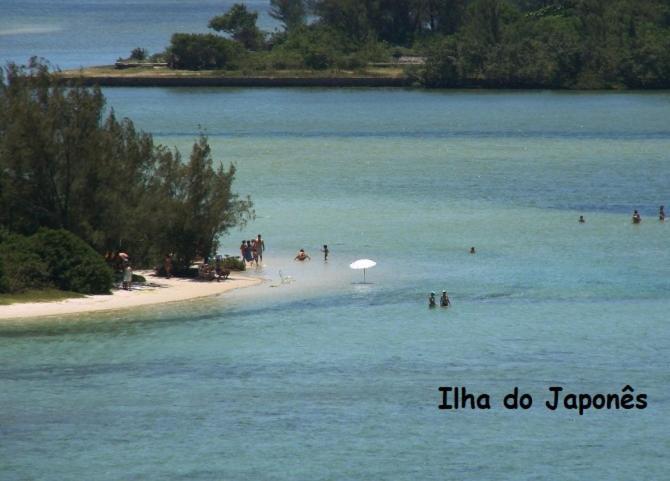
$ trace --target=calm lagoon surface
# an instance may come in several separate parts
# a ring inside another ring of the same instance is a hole
[[[187,152],[200,131],[208,134],[215,158],[237,166],[236,191],[255,200],[256,221],[223,239],[221,253],[236,254],[239,241],[262,233],[267,242],[263,285],[216,298],[140,310],[2,327],[0,341],[0,480],[168,480],[494,479],[667,480],[670,424],[669,364],[670,222],[657,222],[658,205],[670,205],[670,95],[663,93],[442,92],[350,89],[106,89],[104,93],[117,116],[128,116],[161,143]],[[646,410],[549,411],[543,406],[554,384],[576,393],[619,393],[626,384],[649,396]],[[459,386],[491,395],[491,411],[441,411],[439,386]],[[516,386],[535,398],[528,411],[504,411],[500,400]],[[428,292],[448,289],[454,306],[447,310],[426,308]],[[361,285],[361,272],[348,269],[350,261],[367,257],[379,262]],[[300,247],[312,255],[311,263],[291,261]],[[323,262],[318,248],[325,243],[332,250],[328,263]],[[642,212],[642,225],[630,224],[632,209]],[[296,281],[278,287],[279,270]]]

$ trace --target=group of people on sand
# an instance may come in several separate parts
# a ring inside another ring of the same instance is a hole
[[[304,249],[300,249],[294,258],[294,260],[301,261],[311,260],[311,258],[306,252]],[[330,252],[327,245],[324,244],[322,249],[321,250],[321,251],[324,255],[324,261],[328,261],[328,256]]]
[[[263,253],[265,250],[265,243],[260,234],[258,234],[256,238],[252,240],[243,240],[240,246],[241,259],[248,265],[256,265],[257,268],[263,260]]]
[[[634,210],[632,217],[632,224],[641,224],[642,220],[641,216],[638,210]],[[659,212],[658,217],[660,222],[664,222],[666,215],[662,204],[659,208]],[[580,215],[578,222],[584,224],[586,221],[583,215]]]
[[[451,306],[451,302],[449,298],[446,290],[443,290],[440,299],[440,306],[445,308]],[[429,296],[429,308],[434,308],[437,306],[436,297],[436,292],[431,292]]]

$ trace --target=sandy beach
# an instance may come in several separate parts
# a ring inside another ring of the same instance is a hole
[[[146,285],[135,286],[129,291],[117,289],[113,290],[111,295],[94,295],[54,302],[19,303],[0,307],[0,321],[5,320],[36,318],[93,312],[127,309],[142,306],[182,301],[204,297],[218,295],[231,290],[260,284],[262,279],[249,277],[235,273],[231,275],[229,279],[219,282],[214,281],[206,282],[189,279],[174,278],[168,279],[154,276],[151,271],[136,271],[146,278]]]

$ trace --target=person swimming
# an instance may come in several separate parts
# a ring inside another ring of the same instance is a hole
[[[298,253],[295,257],[294,260],[303,261],[307,260],[311,260],[311,257],[303,250],[305,249],[300,249]]]
[[[641,217],[638,211],[636,210],[634,210],[632,221],[635,224],[637,224],[641,223]]]
[[[583,215],[580,215],[579,219],[579,223],[584,223],[586,222]]]
[[[429,308],[433,308],[436,307],[436,303],[435,292],[431,292],[429,296],[429,301],[428,299],[429,304]]]
[[[445,289],[444,291],[443,289],[441,297],[440,302],[441,307],[449,307],[451,304],[450,300]]]

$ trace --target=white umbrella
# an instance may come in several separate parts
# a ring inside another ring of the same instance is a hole
[[[364,284],[365,282],[365,273],[367,268],[371,268],[375,266],[376,262],[369,259],[360,259],[350,264],[350,268],[353,269],[363,269],[364,273]]]

